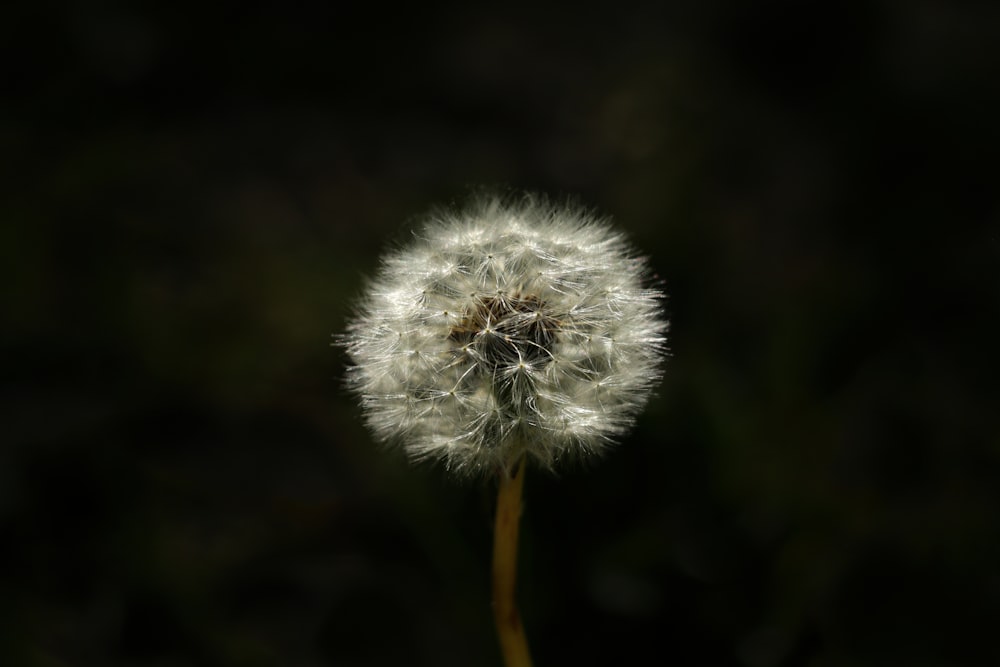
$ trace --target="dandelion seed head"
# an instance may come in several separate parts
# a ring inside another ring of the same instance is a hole
[[[557,205],[531,195],[517,201],[486,195],[459,210],[441,210],[429,216],[408,246],[387,254],[341,340],[349,355],[348,385],[360,398],[367,424],[379,440],[401,445],[414,460],[438,460],[456,474],[475,476],[495,472],[523,453],[542,467],[551,468],[561,461],[598,456],[629,430],[661,376],[668,325],[662,310],[663,292],[651,286],[648,264],[607,221],[579,207]]]

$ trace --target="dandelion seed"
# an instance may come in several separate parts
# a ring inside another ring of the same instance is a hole
[[[475,476],[505,470],[523,457],[549,469],[561,461],[598,455],[629,429],[661,375],[667,325],[661,305],[664,294],[651,286],[647,263],[608,222],[579,207],[560,206],[530,195],[516,201],[487,195],[458,211],[439,211],[428,218],[410,245],[387,255],[342,340],[351,361],[347,383],[360,397],[367,423],[379,440],[400,444],[412,458],[438,460],[456,474]]]

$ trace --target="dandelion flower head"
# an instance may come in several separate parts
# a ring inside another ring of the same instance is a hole
[[[438,460],[457,474],[478,475],[501,470],[524,454],[547,469],[560,461],[598,455],[629,429],[660,377],[667,327],[662,308],[663,293],[651,286],[648,264],[608,222],[579,207],[559,205],[529,195],[519,200],[484,195],[461,210],[440,210],[430,215],[409,245],[389,253],[363,298],[343,340],[349,357],[348,384],[360,397],[367,423],[379,440],[400,444],[412,458]]]

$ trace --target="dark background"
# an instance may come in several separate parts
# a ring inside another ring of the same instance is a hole
[[[493,486],[459,482],[374,446],[341,382],[345,358],[330,343],[386,242],[433,204],[459,202],[478,185],[573,195],[611,216],[651,258],[670,294],[673,354],[664,383],[633,435],[601,463],[527,479],[519,598],[538,665],[963,666],[1000,664],[1000,442],[996,339],[1000,294],[997,188],[999,7],[993,2],[887,1],[809,4],[785,2],[551,6],[512,3],[446,8],[330,3],[41,3],[6,11],[0,32],[4,89],[0,113],[0,338],[3,344],[0,469],[0,663],[7,665],[499,665],[487,591]]]

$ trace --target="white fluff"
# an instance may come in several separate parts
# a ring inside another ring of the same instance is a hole
[[[360,397],[368,425],[380,440],[401,444],[414,459],[438,459],[457,474],[474,475],[499,471],[524,453],[546,468],[561,460],[597,455],[628,430],[660,377],[668,325],[662,311],[663,292],[650,287],[648,265],[608,223],[579,208],[558,206],[528,195],[518,202],[488,195],[460,211],[439,211],[428,218],[412,244],[385,257],[342,341],[351,360],[347,383]]]

